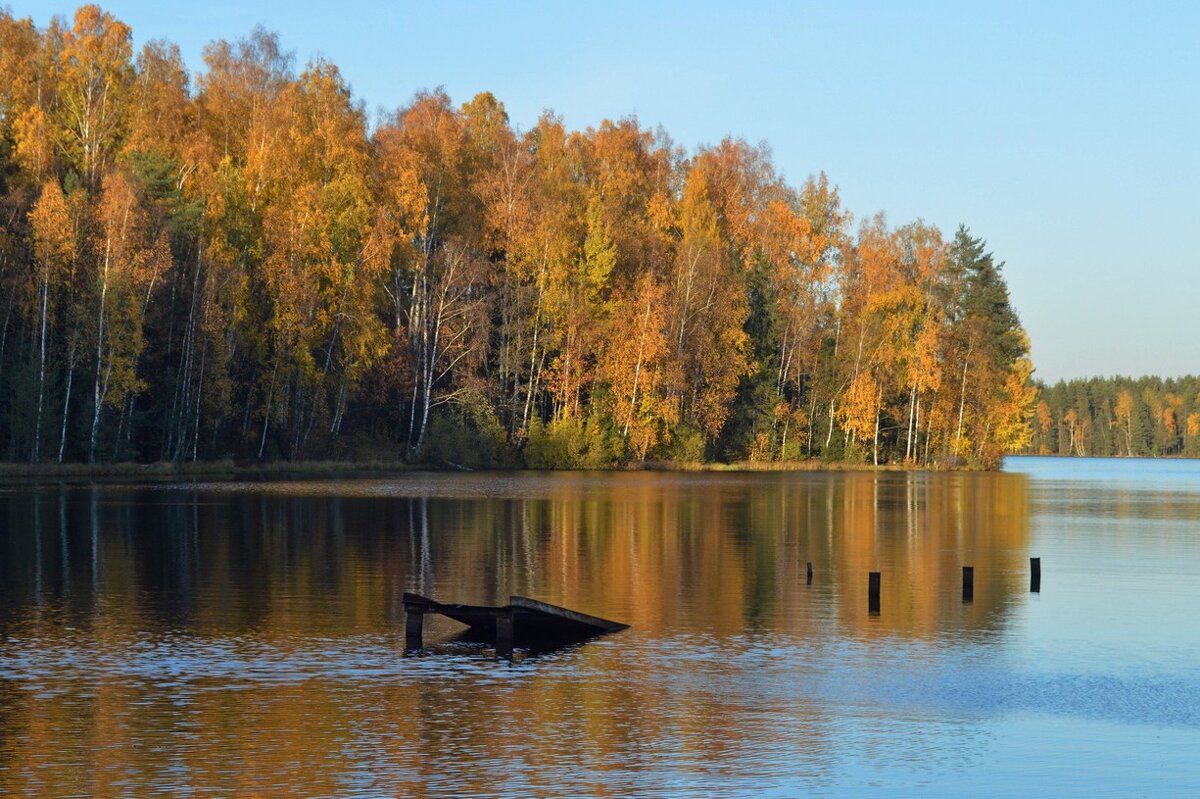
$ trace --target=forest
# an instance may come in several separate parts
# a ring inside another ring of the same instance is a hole
[[[1200,457],[1200,377],[1188,376],[1172,379],[1153,377],[1131,378],[1123,377],[1079,379],[1039,387],[1033,438],[1028,449],[1028,454],[1091,456]]]
[[[335,65],[318,59],[298,70],[275,36],[259,28],[242,40],[212,42],[195,74],[170,42],[150,41],[135,54],[130,27],[90,4],[43,27],[0,10],[0,459],[35,463],[325,459],[403,461],[455,466],[612,467],[658,462],[819,460],[987,468],[1012,451],[1175,451],[1192,425],[1196,386],[1133,387],[1106,400],[1075,384],[1048,389],[1039,405],[1026,336],[1010,302],[1000,263],[965,226],[949,236],[920,220],[893,227],[882,214],[855,219],[823,173],[792,186],[774,167],[768,147],[731,138],[689,152],[633,116],[574,131],[548,111],[526,132],[513,127],[500,100],[485,92],[458,106],[440,89],[417,92],[406,106],[371,118]],[[1158,434],[1170,412],[1175,438]]]

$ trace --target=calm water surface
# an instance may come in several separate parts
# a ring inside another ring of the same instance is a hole
[[[666,796],[1197,796],[1200,781],[1200,462],[1020,458],[996,474],[859,473],[763,474],[415,474],[384,480],[0,489],[0,796]],[[498,604],[517,593],[630,623],[625,633],[509,664],[454,640],[454,622],[427,620],[425,655],[401,658],[405,590],[457,601]],[[882,613],[867,614],[867,573],[883,571]],[[975,602],[961,602],[961,565],[975,566]],[[1029,556],[1043,558],[1042,593],[1029,594]],[[812,560],[816,579],[806,587],[804,562]]]

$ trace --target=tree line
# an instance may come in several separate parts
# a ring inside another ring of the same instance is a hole
[[[999,263],[965,227],[950,237],[920,221],[894,228],[881,214],[855,222],[823,173],[794,188],[777,172],[766,147],[730,139],[689,152],[630,117],[575,132],[549,111],[528,131],[515,130],[499,100],[486,92],[457,107],[442,90],[419,92],[408,105],[371,121],[334,64],[317,59],[298,72],[274,35],[258,29],[242,40],[210,43],[194,76],[170,42],[149,42],[134,56],[129,27],[93,5],[43,28],[0,11],[0,456],[27,461],[186,460],[225,458],[398,458],[465,465],[608,466],[644,461],[832,459],[929,465],[988,464],[1029,445],[1035,397],[1026,337],[1010,302]]]
[[[1148,376],[1139,378],[1118,377],[1079,379],[1058,382],[1051,386],[1040,385],[1033,436],[1027,452],[1031,454],[1090,456],[1175,456],[1200,457],[1200,377],[1191,376],[1169,379]]]

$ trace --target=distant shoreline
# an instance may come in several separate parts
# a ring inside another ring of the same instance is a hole
[[[1133,460],[1164,461],[1200,461],[1200,457],[1177,454],[1163,455],[1087,455],[1081,456],[1055,453],[1045,454],[1021,453],[1004,456],[1004,459],[1017,458],[1037,458],[1071,460],[1120,460],[1124,461]]]

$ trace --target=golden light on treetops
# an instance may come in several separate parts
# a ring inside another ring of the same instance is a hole
[[[630,117],[574,132],[548,112],[528,131],[514,129],[500,101],[486,92],[457,107],[443,91],[422,92],[373,127],[335,64],[316,59],[297,72],[273,35],[257,29],[245,39],[208,45],[202,71],[192,79],[174,46],[157,41],[134,53],[129,27],[93,5],[41,29],[4,11],[0,19],[0,144],[5,225],[0,239],[2,434],[5,458],[20,460],[174,460],[237,457],[417,460],[471,466],[615,466],[646,461],[828,460],[925,465],[993,465],[1006,452],[1028,447],[1035,414],[1027,343],[995,259],[963,227],[950,239],[921,221],[893,228],[881,214],[855,223],[824,173],[792,187],[778,174],[766,149],[733,138],[688,153]]]

